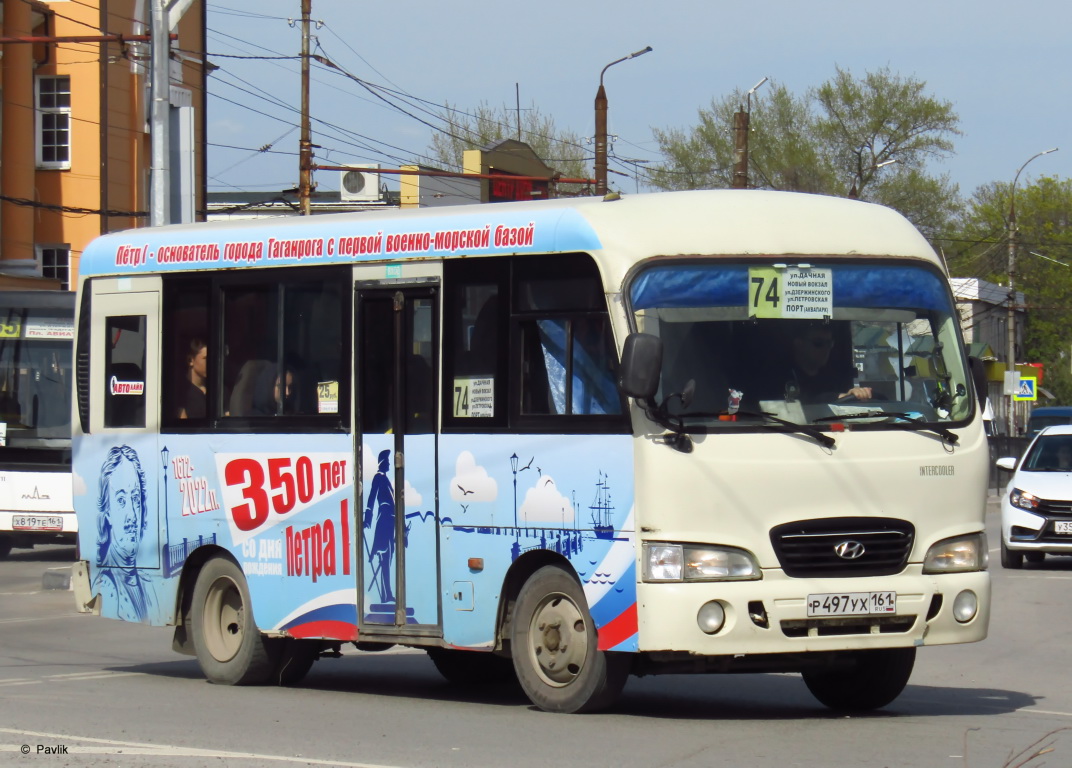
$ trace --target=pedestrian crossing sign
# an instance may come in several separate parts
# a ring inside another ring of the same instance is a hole
[[[1013,397],[1015,401],[1037,401],[1037,377],[1020,377],[1017,390]]]

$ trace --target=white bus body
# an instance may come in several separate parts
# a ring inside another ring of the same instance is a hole
[[[82,541],[79,606],[115,618],[176,625],[176,645],[196,654],[207,676],[218,683],[297,682],[322,650],[350,641],[365,649],[397,644],[426,648],[441,671],[452,680],[514,671],[534,703],[551,711],[588,711],[611,703],[630,673],[796,671],[829,707],[864,710],[887,705],[907,685],[917,647],[978,641],[986,637],[990,598],[984,519],[989,450],[944,266],[921,235],[895,211],[860,202],[791,193],[711,191],[263,220],[128,231],[99,238],[83,255],[75,445],[75,508],[97,541]]]
[[[70,415],[71,411],[74,293],[63,291],[0,291],[0,558],[6,557],[13,547],[32,547],[38,543],[73,542],[77,534],[77,521],[72,504]]]

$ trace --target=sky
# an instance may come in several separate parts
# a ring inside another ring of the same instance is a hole
[[[1022,164],[1038,153],[1058,146],[1060,151],[1034,159],[1020,174],[1018,189],[1041,176],[1072,177],[1072,41],[1072,5],[1062,0],[1027,0],[1016,4],[991,0],[903,0],[898,3],[838,0],[730,2],[722,0],[605,1],[407,0],[373,3],[362,0],[312,0],[313,51],[332,60],[340,72],[314,64],[310,99],[316,164],[331,165],[378,163],[386,169],[419,161],[428,154],[437,112],[445,102],[464,112],[482,104],[534,107],[562,128],[588,138],[594,133],[594,99],[604,65],[650,45],[653,52],[612,66],[604,76],[614,157],[653,163],[661,161],[652,130],[695,126],[698,110],[767,76],[800,95],[833,77],[838,66],[857,77],[887,67],[894,74],[924,81],[928,95],[953,104],[963,136],[954,137],[955,155],[932,162],[929,171],[948,175],[964,197],[990,181],[1011,182]],[[271,191],[295,188],[298,178],[300,24],[301,0],[207,0],[207,58],[219,68],[209,77],[208,191]],[[611,161],[611,188],[645,191],[629,164]],[[313,179],[321,190],[338,189],[338,172],[318,171]]]

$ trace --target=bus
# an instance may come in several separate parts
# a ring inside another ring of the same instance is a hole
[[[82,255],[76,330],[75,506],[84,531],[73,584],[80,611],[174,629],[173,648],[196,657],[207,680],[222,684],[292,684],[342,650],[423,649],[448,682],[518,681],[535,706],[555,713],[610,707],[632,674],[794,672],[823,705],[865,711],[891,703],[909,681],[918,647],[980,641],[988,631],[990,591],[984,519],[989,456],[976,387],[943,263],[920,234],[897,212],[860,201],[768,191],[698,191],[192,224],[113,233],[96,240]]]
[[[14,547],[27,548],[46,543],[73,543],[77,536],[77,520],[72,503],[70,426],[73,386],[74,292],[45,290],[0,290],[0,559],[6,558]]]

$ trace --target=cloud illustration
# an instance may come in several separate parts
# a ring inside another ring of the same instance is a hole
[[[573,526],[575,518],[573,506],[569,499],[562,495],[557,488],[553,479],[547,475],[543,475],[539,480],[536,485],[527,491],[518,513],[520,521],[531,523],[556,523],[567,526]]]
[[[468,451],[463,451],[457,456],[455,476],[450,480],[450,495],[452,500],[461,502],[488,501],[494,501],[497,497],[497,484],[494,478],[490,477],[484,467],[477,465],[473,454]]]

